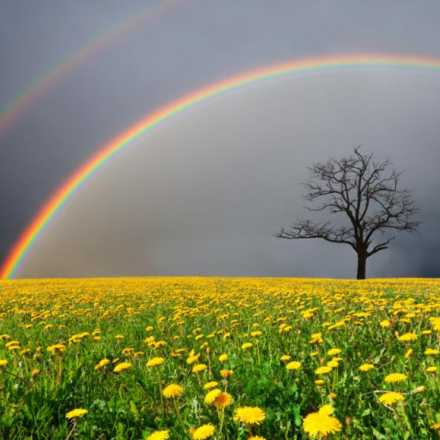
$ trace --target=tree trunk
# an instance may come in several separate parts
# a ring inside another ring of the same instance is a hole
[[[365,254],[363,252],[359,252],[357,255],[358,259],[357,264],[357,279],[365,279],[366,277],[366,266],[367,258]]]

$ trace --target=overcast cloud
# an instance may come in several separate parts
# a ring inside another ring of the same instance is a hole
[[[359,143],[382,158],[390,157],[397,168],[405,170],[403,183],[414,191],[423,223],[416,235],[402,235],[389,250],[371,259],[368,274],[376,276],[403,275],[420,276],[439,275],[438,261],[440,209],[437,200],[439,192],[440,136],[440,73],[433,70],[372,67],[262,81],[206,101],[170,119],[120,153],[93,177],[57,216],[33,247],[18,275],[23,276],[80,276],[85,275],[194,274],[352,276],[355,270],[352,250],[315,241],[286,241],[273,238],[279,227],[305,215],[300,182],[307,178],[306,165],[348,152]],[[0,230],[3,255],[51,192],[97,148],[150,110],[200,86],[244,70],[297,57],[344,52],[396,52],[439,56],[438,1],[420,2],[304,1],[204,1],[181,1],[165,15],[132,32],[75,69],[28,110],[19,121],[0,137]],[[33,79],[100,32],[145,9],[145,1],[115,2],[69,2],[41,1],[36,4],[23,1],[5,1],[0,20],[0,103],[6,104]]]

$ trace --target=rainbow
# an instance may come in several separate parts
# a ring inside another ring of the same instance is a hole
[[[267,66],[244,72],[203,87],[159,108],[145,116],[97,150],[99,151],[72,174],[56,191],[43,206],[13,246],[2,265],[0,275],[4,279],[13,278],[34,243],[53,218],[88,179],[107,162],[113,158],[117,153],[142,135],[156,127],[163,121],[209,98],[219,95],[224,92],[242,87],[248,84],[263,80],[282,77],[291,74],[306,74],[312,72],[318,72],[336,69],[371,66],[418,68],[440,70],[440,58],[428,56],[418,56],[395,54],[341,54],[295,59],[283,63]]]
[[[159,18],[174,7],[180,4],[181,0],[161,0],[159,4],[149,6],[141,11],[131,15],[121,24],[116,25],[108,31],[99,35],[72,55],[59,63],[44,76],[32,82],[31,86],[24,92],[10,102],[0,114],[0,137],[11,126],[31,107],[34,102],[43,96],[66,76],[72,71],[94,55],[103,50],[129,33],[135,30],[148,21]]]

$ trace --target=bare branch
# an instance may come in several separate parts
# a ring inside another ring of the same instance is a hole
[[[400,187],[401,174],[392,168],[391,160],[376,161],[372,153],[364,153],[359,145],[351,155],[338,159],[331,159],[326,162],[314,164],[308,168],[311,179],[304,184],[305,190],[304,199],[310,204],[305,208],[311,212],[320,212],[342,216],[347,222],[347,226],[331,226],[330,221],[319,224],[308,220],[295,223],[288,229],[282,229],[277,237],[288,239],[308,239],[319,238],[330,242],[350,245],[360,257],[367,258],[387,248],[394,236],[386,237],[374,246],[374,236],[378,233],[383,235],[393,231],[414,232],[420,223],[415,219],[418,212],[410,192]]]

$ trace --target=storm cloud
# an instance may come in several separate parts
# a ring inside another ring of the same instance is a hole
[[[315,241],[285,241],[273,237],[280,227],[306,215],[300,183],[306,179],[308,164],[347,153],[357,144],[381,158],[391,158],[396,168],[405,171],[401,182],[413,191],[423,223],[416,234],[400,236],[389,250],[371,259],[368,273],[374,276],[438,276],[438,261],[440,208],[436,199],[439,193],[440,133],[440,75],[436,70],[372,66],[264,80],[204,101],[170,118],[126,148],[87,182],[38,239],[17,275],[30,276],[136,275],[149,274],[204,274],[310,276],[353,276],[355,259],[351,249]],[[100,145],[147,112],[199,86],[250,68],[297,57],[344,52],[397,52],[438,55],[438,29],[433,21],[440,11],[438,2],[427,2],[423,10],[412,2],[338,2],[339,9],[329,2],[235,2],[185,1],[163,18],[135,31],[73,72],[34,107],[0,139],[2,250],[4,254],[45,198]],[[91,36],[94,23],[103,26],[123,20],[129,13],[110,1],[104,11],[96,2],[77,3],[74,9],[55,2],[42,2],[32,23],[27,18],[28,8],[18,2],[7,2],[6,16],[23,25],[2,27],[2,33],[17,44],[15,56],[0,42],[0,60],[6,60],[0,95],[3,103],[11,99],[11,89],[20,89],[45,63]],[[31,47],[24,47],[39,27],[47,26],[49,37]],[[69,12],[70,25],[64,29],[58,22]],[[140,10],[142,3],[128,2],[131,11]]]

